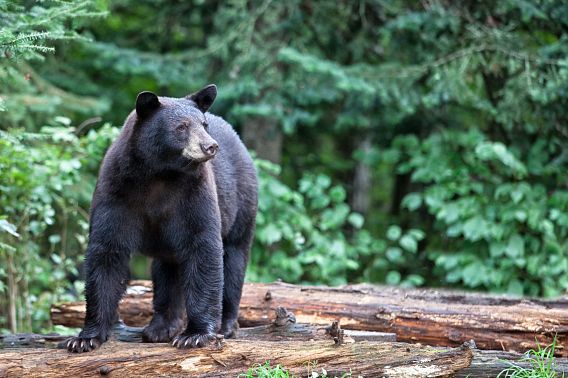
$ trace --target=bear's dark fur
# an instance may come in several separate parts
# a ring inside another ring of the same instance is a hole
[[[146,342],[173,342],[174,346],[185,348],[205,346],[219,331],[227,337],[234,336],[245,271],[253,235],[257,208],[257,179],[253,163],[246,149],[231,126],[221,118],[207,113],[217,94],[216,86],[210,85],[191,95],[179,99],[159,97],[149,92],[139,93],[135,110],[127,118],[120,135],[107,152],[102,164],[92,203],[89,242],[85,260],[87,313],[83,330],[66,344],[70,352],[85,352],[94,349],[107,340],[112,325],[117,319],[117,305],[125,290],[129,277],[129,256],[138,251],[153,258],[152,268],[154,317],[142,335]],[[184,328],[184,309],[188,317]]]

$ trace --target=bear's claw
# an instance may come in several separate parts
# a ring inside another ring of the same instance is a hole
[[[173,343],[172,341],[172,346],[182,349],[197,348],[204,347],[210,344],[212,340],[216,340],[216,336],[213,334],[195,334],[189,335],[183,334],[174,338]]]
[[[79,353],[88,352],[93,350],[97,348],[102,344],[98,338],[80,337],[73,337],[68,339],[65,345],[68,351],[74,353]]]

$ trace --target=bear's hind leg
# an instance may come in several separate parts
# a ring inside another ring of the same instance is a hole
[[[178,334],[183,330],[183,296],[179,280],[179,270],[176,264],[157,259],[154,259],[152,265],[152,278],[154,291],[153,302],[154,315],[149,325],[145,327],[142,338],[144,342],[169,342]]]
[[[222,321],[221,332],[225,338],[231,338],[235,337],[238,329],[238,314],[245,274],[254,232],[254,217],[241,229],[236,227],[231,231],[224,243],[224,279],[223,302]]]
[[[224,279],[223,302],[222,322],[221,331],[225,338],[234,338],[238,329],[238,324],[237,320],[247,261],[248,261],[248,249],[243,247],[229,245],[225,246],[224,265]]]

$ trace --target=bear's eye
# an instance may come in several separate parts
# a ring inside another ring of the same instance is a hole
[[[188,127],[188,125],[186,124],[181,124],[177,126],[176,129],[177,132],[181,132],[185,131]]]
[[[210,125],[206,122],[203,122],[203,128],[204,126],[205,130],[208,130],[209,126]]]

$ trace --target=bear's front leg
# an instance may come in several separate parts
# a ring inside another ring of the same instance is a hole
[[[120,207],[108,205],[100,202],[92,210],[89,240],[85,261],[86,287],[86,316],[84,326],[78,337],[74,337],[68,340],[67,345],[68,351],[78,353],[87,352],[97,348],[108,339],[112,327],[117,318],[118,303],[126,289],[129,277],[129,260],[131,252],[137,248],[139,235],[138,231],[138,225],[132,221],[133,218]]]
[[[183,252],[183,256],[180,260],[183,290],[185,294],[188,323],[185,331],[173,340],[172,345],[178,348],[191,348],[204,347],[216,338],[216,334],[221,324],[223,285],[223,251],[220,235],[208,233],[203,233],[191,243],[191,248]]]
[[[78,337],[73,337],[67,341],[67,348],[69,352],[80,353],[94,350],[107,340],[113,324],[117,319],[117,311],[118,303],[126,288],[129,273],[128,266],[128,254],[119,252],[107,251],[91,245],[87,252],[86,263],[86,300],[87,304],[85,324]]]

